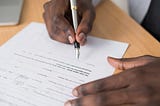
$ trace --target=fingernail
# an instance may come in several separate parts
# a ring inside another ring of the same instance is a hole
[[[87,36],[83,33],[81,33],[78,35],[82,38],[86,37]]]
[[[86,35],[84,33],[80,33],[79,36],[79,42],[87,41],[86,40]]]
[[[72,93],[73,93],[74,96],[78,97],[79,95],[77,90],[75,88]]]
[[[65,103],[64,106],[73,106],[70,104],[72,103],[68,101],[68,102]]]
[[[69,35],[68,39],[70,43],[73,43],[74,42],[72,37],[70,36]]]
[[[109,59],[113,59],[114,58],[110,56],[106,57]]]
[[[108,59],[107,57],[108,61],[113,62],[115,59],[116,61],[116,59],[112,57],[108,57]]]

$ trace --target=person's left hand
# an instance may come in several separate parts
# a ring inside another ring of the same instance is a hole
[[[160,106],[160,58],[156,57],[148,56],[143,56],[141,57],[134,58],[128,59],[120,59],[108,58],[109,63],[116,68],[123,70],[127,70],[119,74],[115,75],[114,75],[110,77],[102,79],[82,85],[78,87],[73,90],[73,95],[78,97],[77,99],[66,102],[65,106],[123,106],[121,105],[126,106],[128,105],[133,106]]]

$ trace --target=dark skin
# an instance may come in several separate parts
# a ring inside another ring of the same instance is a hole
[[[108,61],[112,66],[116,68],[124,71],[119,74],[115,75],[86,84],[82,85],[78,87],[73,90],[73,95],[78,97],[77,99],[66,102],[65,106],[129,106],[160,106],[160,83],[159,85],[160,79],[160,57],[146,56],[142,56],[140,57],[124,59],[117,59],[109,57]],[[95,18],[95,11],[93,6],[90,0],[78,0],[78,9],[79,25],[75,35],[72,25],[72,21],[71,17],[72,17],[69,4],[69,0],[52,0],[48,2],[44,5],[45,12],[43,16],[50,36],[53,39],[64,43],[71,44],[76,40],[83,46],[86,42],[87,34],[90,32]]]
[[[87,34],[91,31],[93,22],[95,18],[95,12],[94,8],[92,4],[92,0],[79,0],[77,1],[78,9],[78,14],[79,24],[76,34],[73,28],[72,20],[72,16],[71,11],[70,4],[69,0],[52,0],[44,4],[44,9],[45,11],[43,15],[45,23],[46,23],[47,29],[51,38],[60,42],[69,44],[69,43],[73,44],[76,39],[81,45],[84,45],[86,42],[87,38]]]
[[[73,90],[73,95],[78,97],[77,99],[66,102],[65,106],[129,106],[160,106],[160,77],[160,58],[156,57],[148,56],[143,56],[141,57],[132,58],[126,59],[117,59],[109,57],[108,60],[110,64],[116,68],[122,70],[126,70],[119,74],[106,78],[95,81],[82,85],[78,87]]]

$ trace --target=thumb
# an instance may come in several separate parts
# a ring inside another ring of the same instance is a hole
[[[92,11],[90,10],[86,11],[85,11],[82,16],[82,18],[78,27],[76,35],[76,40],[82,45],[84,45],[87,39],[87,34],[91,31],[95,17],[95,13],[92,9]]]
[[[137,57],[131,58],[123,58],[119,59],[111,57],[109,57],[107,58],[109,63],[114,67],[121,70],[125,70],[141,66],[145,65],[155,60],[157,58],[152,56],[146,55],[144,56]]]

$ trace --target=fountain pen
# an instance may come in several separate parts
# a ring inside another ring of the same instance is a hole
[[[75,33],[76,33],[78,27],[78,23],[77,10],[77,1],[75,0],[70,0],[71,9],[72,13],[72,17],[74,29]],[[79,59],[80,55],[80,44],[76,41],[74,42],[75,54],[77,59]]]

